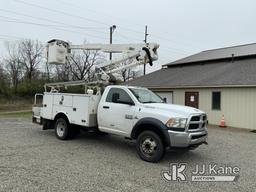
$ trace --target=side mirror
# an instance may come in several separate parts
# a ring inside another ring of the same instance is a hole
[[[114,103],[118,103],[120,101],[118,101],[120,97],[121,96],[117,93],[114,93],[112,96],[112,100]]]
[[[163,98],[164,103],[167,103],[167,98]]]

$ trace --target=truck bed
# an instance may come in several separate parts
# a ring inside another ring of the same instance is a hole
[[[71,124],[74,124],[87,127],[96,127],[97,125],[97,109],[101,96],[99,95],[78,94],[64,93],[57,93],[45,92],[43,98],[43,106],[41,109],[40,114],[43,119],[45,119],[54,120],[55,116],[60,113],[64,113],[69,119],[68,119]]]

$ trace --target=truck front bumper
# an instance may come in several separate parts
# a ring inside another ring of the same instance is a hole
[[[201,143],[206,143],[208,135],[207,129],[203,129],[205,130],[194,132],[180,132],[168,130],[168,132],[170,139],[170,147],[188,147],[203,144]]]

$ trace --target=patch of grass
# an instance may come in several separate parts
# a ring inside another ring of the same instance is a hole
[[[12,98],[8,99],[4,98],[5,99],[1,98],[0,101],[0,112],[16,111],[23,110],[31,110],[32,106],[32,99],[30,98],[27,99],[23,98]]]
[[[0,118],[4,119],[5,118],[15,118],[13,119],[17,118],[26,119],[30,119],[32,116],[32,112],[17,112],[13,113],[0,113]]]

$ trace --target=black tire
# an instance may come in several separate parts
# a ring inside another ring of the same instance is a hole
[[[56,120],[55,123],[55,127],[54,125],[55,130],[55,134],[58,139],[62,140],[66,140],[70,138],[70,132],[69,128],[70,126],[68,121],[64,118],[60,118]]]
[[[188,147],[187,150],[191,151],[196,149],[200,146],[199,145],[195,145],[195,146]]]
[[[95,133],[100,136],[104,136],[109,135],[109,133],[98,131]]]
[[[177,149],[177,151],[182,153],[186,153],[190,151],[196,150],[199,146],[199,145],[195,146],[192,146],[184,148],[181,148]]]
[[[141,159],[145,161],[154,163],[160,161],[163,157],[165,153],[165,148],[162,140],[160,136],[154,132],[152,131],[143,131],[138,137],[136,141],[136,146],[137,152]]]
[[[77,137],[81,132],[80,128],[77,126],[72,126],[72,127],[69,131],[69,138],[71,139]]]

